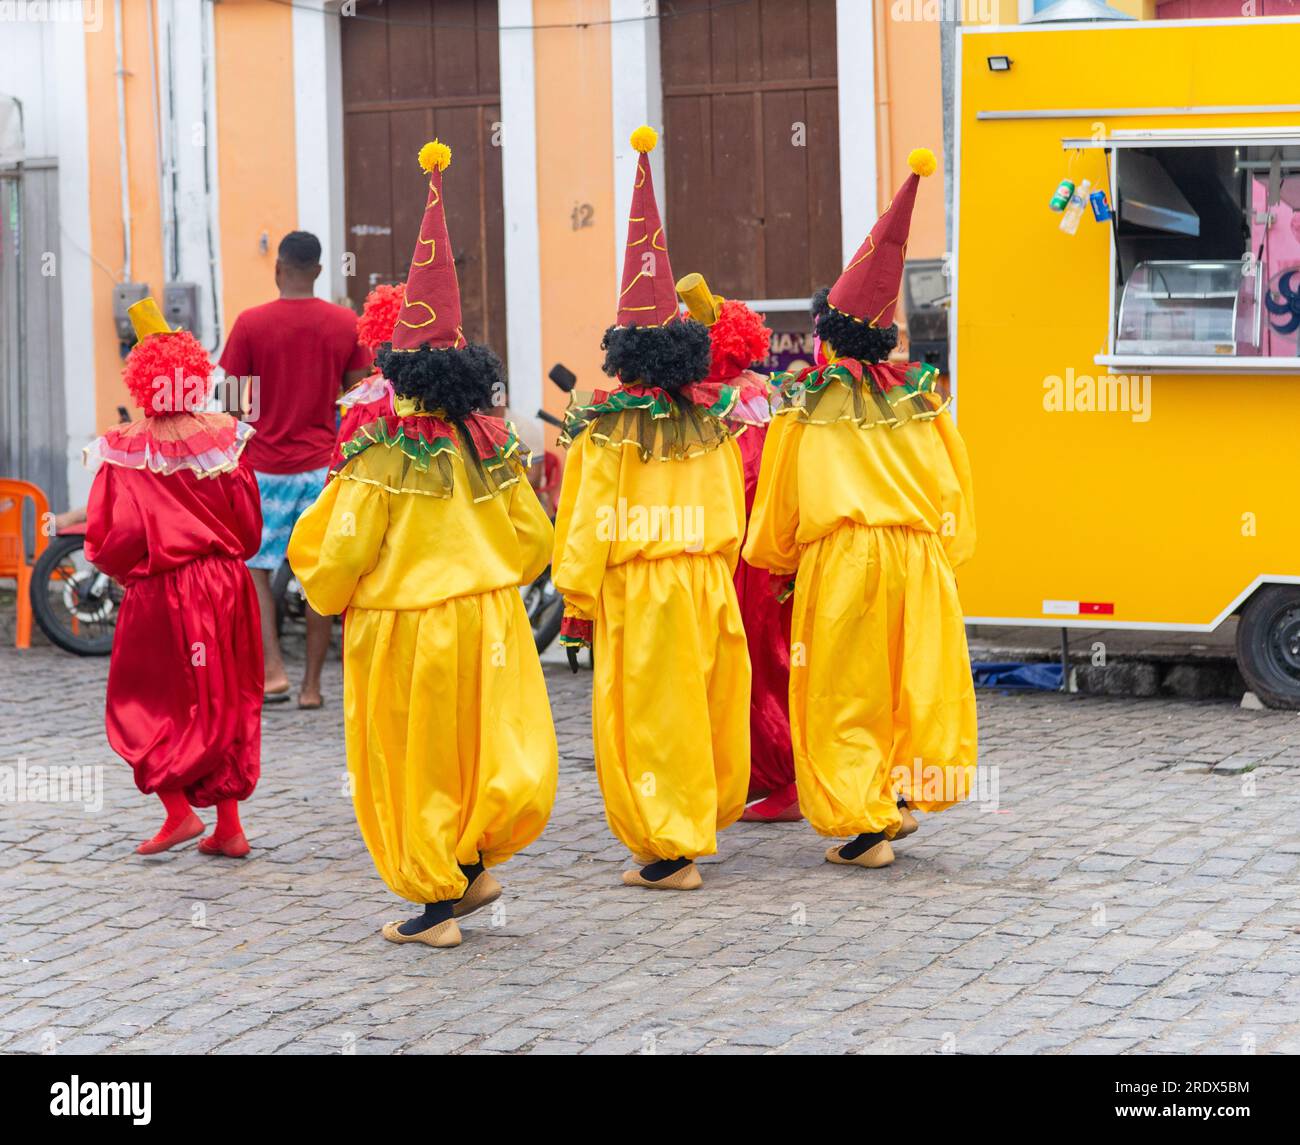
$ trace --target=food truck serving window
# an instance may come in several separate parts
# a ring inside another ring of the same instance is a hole
[[[1300,134],[1201,138],[1172,135],[1161,138],[1113,140],[1116,281],[1111,335],[1114,359],[1215,360],[1228,369],[1257,369],[1270,360],[1300,358]]]

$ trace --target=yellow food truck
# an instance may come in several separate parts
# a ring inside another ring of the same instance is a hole
[[[1300,53],[1300,18],[1055,24],[962,29],[958,43],[953,244],[952,382],[956,413],[972,459],[977,498],[978,554],[958,579],[968,623],[1207,632],[1238,613],[1237,656],[1248,685],[1269,706],[1300,708],[1300,91],[1294,80]]]

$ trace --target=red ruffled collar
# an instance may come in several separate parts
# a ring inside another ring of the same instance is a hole
[[[181,412],[157,415],[110,429],[82,452],[87,466],[99,461],[125,468],[144,469],[163,475],[188,469],[203,478],[237,469],[242,451],[254,432],[253,427],[225,413]]]

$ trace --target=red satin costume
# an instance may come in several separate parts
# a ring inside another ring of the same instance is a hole
[[[168,474],[104,463],[96,475],[89,501],[85,552],[88,559],[127,587],[116,629],[107,687],[106,728],[111,747],[133,767],[136,785],[143,793],[183,792],[191,805],[205,807],[227,799],[245,800],[259,778],[263,661],[258,602],[244,560],[256,554],[262,533],[259,494],[252,472],[243,464],[231,471],[202,477],[186,467]]]
[[[780,604],[773,589],[771,574],[740,560],[734,578],[750,655],[752,672],[750,717],[751,731],[751,771],[749,799],[775,795],[774,804],[793,804],[796,798],[794,768],[788,709],[790,654],[789,650],[792,598]],[[767,427],[751,425],[737,438],[744,466],[747,520],[752,510]]]
[[[767,821],[799,819],[788,711],[791,605],[778,602],[771,575],[740,560],[734,577],[752,670],[750,713],[751,771],[745,820]],[[742,302],[712,296],[700,275],[684,278],[678,287],[693,316],[709,325],[711,362],[708,382],[736,389],[736,396],[727,417],[735,432],[743,463],[747,520],[753,506],[770,415],[768,383],[748,367],[767,356],[772,332],[757,313]]]

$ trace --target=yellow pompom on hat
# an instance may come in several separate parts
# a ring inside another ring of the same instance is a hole
[[[928,148],[918,148],[912,150],[908,156],[908,164],[910,169],[921,177],[927,177],[933,174],[937,167],[937,161],[933,151]]]
[[[642,125],[634,130],[630,137],[630,143],[635,150],[641,153],[649,153],[656,148],[658,141],[658,132],[648,125]]]
[[[442,173],[450,164],[452,156],[450,147],[439,140],[435,139],[422,146],[418,154],[418,161],[421,168],[428,173],[432,173],[435,168]]]

